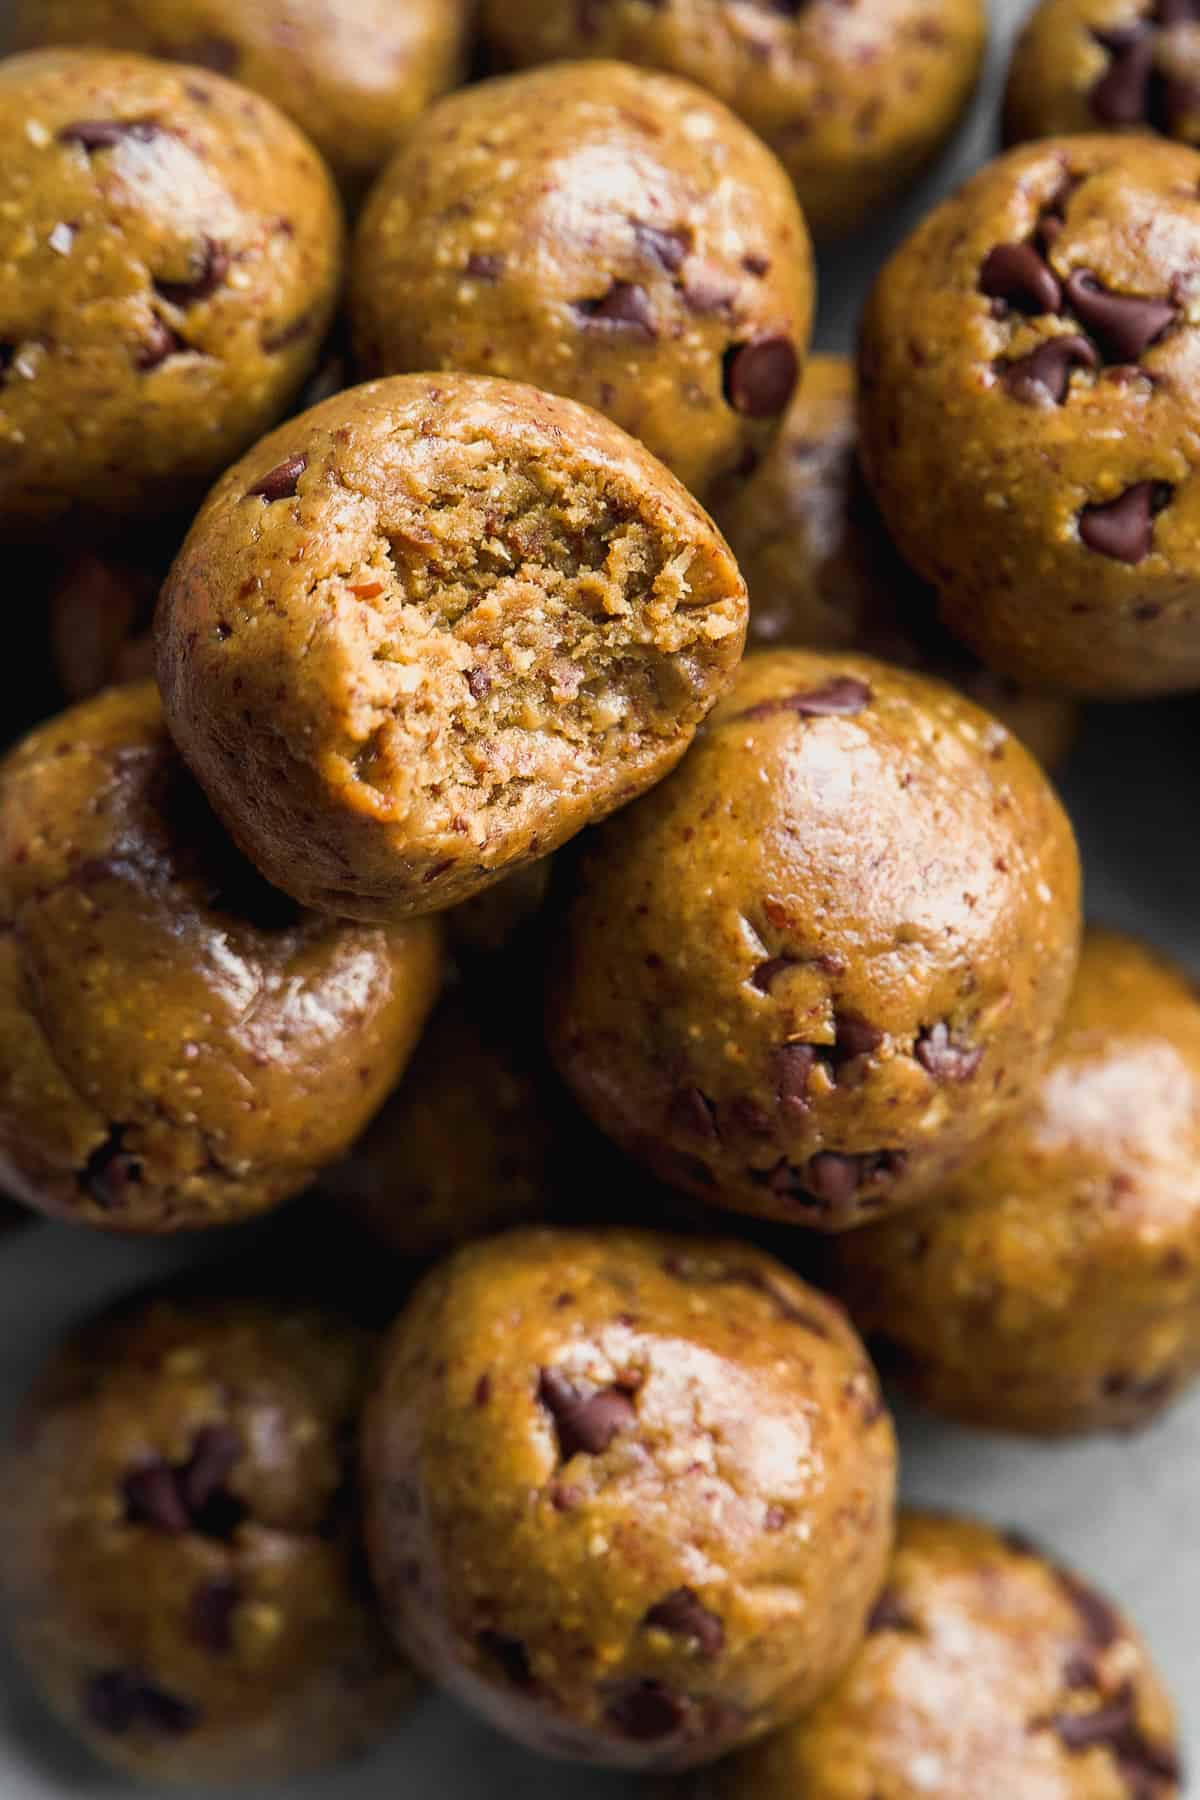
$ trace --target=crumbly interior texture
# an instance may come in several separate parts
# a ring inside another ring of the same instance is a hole
[[[1087,933],[1075,989],[1052,1055],[1024,1116],[908,1218],[853,1234],[838,1249],[834,1279],[885,1366],[918,1400],[976,1425],[1052,1436],[1144,1426],[1200,1373],[1200,1004],[1190,977],[1135,940],[1095,927]]]
[[[971,1521],[912,1512],[902,1515],[889,1579],[874,1611],[866,1644],[833,1692],[802,1721],[673,1789],[678,1800],[731,1800],[929,1800],[930,1795],[966,1800],[1176,1800],[1184,1784],[1171,1702],[1142,1640],[1107,1598],[1072,1572],[1057,1566],[1026,1540]]]
[[[547,1754],[632,1768],[686,1768],[767,1733],[815,1701],[851,1658],[884,1576],[892,1532],[896,1442],[870,1363],[842,1311],[771,1258],[746,1245],[646,1232],[515,1232],[463,1249],[426,1278],[386,1343],[364,1426],[364,1491],[369,1557],[386,1618],[416,1662],[512,1736]]]
[[[373,1339],[334,1312],[294,1300],[209,1297],[142,1299],[78,1331],[49,1360],[24,1403],[1,1463],[0,1580],[18,1653],[54,1711],[107,1763],[156,1782],[270,1783],[364,1751],[402,1719],[417,1690],[413,1674],[389,1645],[362,1582],[355,1502],[354,1435],[369,1371]]]
[[[632,440],[586,409],[512,384],[453,376],[400,378],[349,391],[283,428],[222,480],[195,524],[165,588],[157,623],[159,678],[176,740],[242,844],[268,878],[305,903],[368,920],[432,910],[465,898],[514,866],[546,854],[583,825],[631,799],[676,762],[734,670],[745,633],[745,589],[725,544],[701,508]]]
[[[40,727],[0,765],[0,1164],[7,1189],[41,1210],[117,1232],[158,1232],[232,1223],[303,1190],[319,1168],[344,1153],[396,1082],[434,999],[440,968],[440,936],[430,922],[369,929],[306,913],[263,881],[230,844],[167,737],[155,686],[148,682],[111,690]]]

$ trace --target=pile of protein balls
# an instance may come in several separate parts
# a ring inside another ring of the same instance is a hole
[[[1028,26],[1009,84],[1009,149],[929,215],[878,275],[856,363],[808,354],[815,287],[810,241],[874,223],[946,139],[975,88],[987,31],[982,0],[495,0],[260,0],[11,0],[0,79],[0,522],[22,634],[1,678],[11,747],[0,767],[0,1183],[14,1201],[93,1230],[142,1235],[228,1227],[299,1196],[294,1286],[239,1266],[126,1301],[66,1342],[29,1393],[4,1458],[0,1572],[16,1647],[52,1707],[107,1761],[156,1780],[264,1783],[360,1750],[400,1725],[427,1676],[535,1751],[642,1772],[670,1800],[1172,1800],[1183,1784],[1171,1704],[1136,1630],[1080,1576],[980,1522],[895,1510],[896,1441],[875,1365],[928,1407],[984,1427],[1057,1437],[1143,1425],[1200,1374],[1200,996],[1152,946],[1081,923],[1077,845],[1047,772],[1071,743],[1078,702],[1200,689],[1200,118],[1200,2],[1045,0]],[[351,1237],[383,1303],[346,1299],[334,1246]]]

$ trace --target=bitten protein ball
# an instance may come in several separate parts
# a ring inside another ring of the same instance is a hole
[[[260,1783],[287,1777],[361,1751],[401,1721],[416,1692],[416,1680],[389,1644],[363,1584],[354,1499],[354,1445],[373,1339],[331,1312],[277,1300],[164,1298],[125,1306],[73,1335],[51,1359],[25,1401],[1,1465],[0,1583],[16,1650],[54,1711],[108,1763],[154,1781]]]
[[[1189,977],[1134,940],[1093,928],[1087,934],[1073,998],[1051,1059],[1027,1113],[908,1219],[870,1229],[839,1245],[836,1280],[863,1327],[879,1333],[881,1356],[917,1399],[986,1427],[1050,1434],[1129,1428],[1151,1420],[1200,1370],[1200,1001]]]
[[[0,527],[6,536],[51,532],[65,515],[115,515],[133,520],[187,501],[282,414],[317,356],[340,280],[342,225],[329,174],[307,141],[269,103],[210,73],[114,53],[61,50],[0,61]]]
[[[582,6],[571,0],[485,0],[485,27],[499,53],[519,64],[569,57],[614,57],[683,74],[719,96],[773,148],[791,175],[813,232],[820,238],[836,237],[873,218],[909,186],[949,134],[974,90],[986,41],[986,7],[978,0],[810,0],[805,4],[736,5],[720,0],[617,0]]]
[[[173,735],[219,811],[264,876],[305,904],[370,921],[434,910],[468,898],[521,863],[534,861],[661,778],[683,755],[696,728],[731,679],[745,639],[746,592],[730,552],[706,513],[645,450],[598,413],[521,385],[461,375],[401,377],[350,390],[284,426],[230,471],[212,492],[175,563],[158,608],[158,674]]]
[[[1042,0],[1026,24],[1013,56],[1005,99],[1004,128],[1008,141],[1098,130],[1151,130],[1192,145],[1200,145],[1200,5],[1194,0]]]
[[[547,1022],[552,1052],[571,1089],[601,1128],[663,1178],[709,1202],[824,1230],[841,1230],[920,1199],[1024,1099],[1034,1085],[1071,990],[1079,933],[1079,862],[1069,822],[1039,767],[1004,727],[940,682],[862,657],[781,651],[751,655],[680,772],[589,840],[578,860],[550,983]]]
[[[784,172],[769,151],[732,113],[690,84],[613,63],[562,65],[473,87],[440,103],[420,121],[373,191],[357,230],[352,264],[351,311],[359,362],[371,375],[445,368],[516,378],[588,403],[643,441],[694,493],[705,494],[761,451],[772,438],[799,378],[812,324],[813,280],[807,230]]]
[[[1011,152],[983,169],[930,215],[884,268],[869,305],[862,334],[860,419],[865,470],[901,553],[936,588],[946,624],[987,662],[1017,678],[1094,696],[1147,695],[1200,686],[1200,481],[1196,477],[1200,341],[1200,160],[1196,151],[1150,138],[1088,137],[1046,141]]]
[[[843,356],[813,356],[780,433],[755,473],[718,510],[719,521],[747,582],[751,606],[748,639],[755,648],[798,647],[825,650],[856,649],[941,676],[1002,720],[1048,768],[1063,758],[1075,737],[1079,711],[1070,700],[1022,686],[979,665],[935,619],[935,594],[901,560],[884,527],[858,467],[854,366]]]
[[[428,1276],[388,1339],[363,1430],[368,1548],[385,1615],[416,1661],[502,1729],[541,1752],[630,1767],[686,1767],[758,1737],[812,1703],[848,1662],[883,1581],[892,1529],[895,1440],[869,1362],[839,1309],[770,1258],[745,1245],[633,1232],[523,1232],[466,1249]]]
[[[15,0],[2,35],[7,45],[25,48],[48,44],[87,44],[134,51],[209,68],[265,95],[307,132],[351,196],[361,192],[430,100],[455,84],[463,72],[470,9],[465,0],[257,0],[250,6],[242,0]]]
[[[970,1521],[911,1513],[902,1515],[889,1583],[874,1612],[867,1642],[835,1690],[803,1720],[741,1754],[663,1791],[685,1800],[851,1800],[874,1795],[899,1800],[1176,1800],[1183,1788],[1171,1701],[1141,1639],[1105,1597],[1019,1540]]]
[[[151,682],[108,691],[34,731],[0,765],[0,1171],[3,1188],[43,1211],[115,1231],[155,1232],[231,1223],[303,1190],[321,1167],[344,1153],[397,1081],[432,1003],[439,977],[440,937],[431,922],[370,929],[307,913],[267,886],[228,841],[171,744]]]

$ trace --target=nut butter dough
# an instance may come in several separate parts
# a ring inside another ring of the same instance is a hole
[[[986,41],[986,7],[977,0],[819,0],[742,4],[723,0],[485,0],[485,26],[497,50],[517,64],[583,56],[617,57],[686,75],[727,102],[774,149],[791,175],[812,230],[820,238],[834,237],[874,218],[909,185],[952,130],[975,86]]]
[[[1200,484],[1195,471],[1200,415],[1200,161],[1196,151],[1150,138],[1090,136],[1046,141],[1011,152],[985,168],[930,215],[886,266],[868,308],[862,339],[861,429],[864,466],[901,553],[937,588],[944,620],[978,655],[1016,678],[1097,696],[1146,695],[1200,686]]]
[[[935,620],[935,595],[902,562],[885,530],[858,468],[854,372],[848,358],[818,355],[809,360],[802,390],[795,396],[780,434],[756,472],[718,510],[718,520],[737,558],[750,592],[749,643],[760,647],[793,646],[826,650],[857,649],[943,676],[1001,719],[1047,767],[1062,759],[1075,737],[1079,712],[1069,700],[1024,687],[979,665]]]
[[[332,309],[340,274],[341,220],[330,178],[309,144],[269,103],[208,72],[174,67],[132,55],[67,50],[36,53],[0,61],[0,533],[52,532],[65,514],[143,516],[192,496],[281,415],[315,359]]]
[[[1176,1800],[1183,1787],[1171,1702],[1140,1638],[1105,1597],[1016,1538],[1001,1535],[981,1523],[910,1512],[902,1515],[889,1583],[874,1612],[867,1642],[838,1686],[810,1715],[767,1741],[664,1792],[678,1800],[956,1800]]]
[[[464,0],[233,0],[14,0],[4,38],[10,45],[89,44],[135,51],[214,69],[265,95],[308,133],[351,196],[361,192],[426,105],[461,78],[470,10]]]
[[[400,1074],[432,1001],[438,977],[439,939],[430,922],[370,929],[306,914],[261,881],[228,842],[170,743],[154,688],[148,683],[111,690],[36,729],[0,766],[0,1169],[0,1185],[43,1211],[117,1231],[152,1232],[230,1223],[297,1193],[361,1131]]]
[[[809,337],[814,288],[807,231],[786,177],[771,153],[725,108],[689,84],[613,63],[558,66],[476,86],[442,102],[421,120],[372,193],[356,234],[350,306],[358,356],[370,374],[450,368],[516,378],[586,402],[638,437],[696,493],[705,494],[768,444],[796,385]]]
[[[986,1427],[1052,1434],[1137,1426],[1150,1420],[1200,1369],[1200,1001],[1189,978],[1138,942],[1094,928],[1087,933],[1074,994],[1053,1054],[1027,1114],[908,1219],[866,1230],[838,1247],[837,1281],[863,1327],[879,1334],[881,1355],[915,1396],[934,1407]]]
[[[372,1339],[334,1314],[294,1303],[192,1297],[136,1302],[79,1331],[55,1353],[24,1403],[0,1476],[0,1578],[16,1648],[52,1707],[106,1761],[154,1781],[267,1783],[357,1753],[399,1722],[415,1692],[413,1676],[388,1645],[362,1582],[353,1496],[353,1447]]]
[[[1009,141],[1099,130],[1151,130],[1192,145],[1200,145],[1200,4],[1195,0],[1042,0],[1030,17],[1014,51],[1005,98],[1005,133]]]
[[[521,385],[452,374],[395,378],[348,391],[280,429],[222,478],[197,519],[165,586],[158,616],[158,671],[171,731],[220,812],[264,876],[305,904],[364,920],[394,918],[463,901],[518,864],[536,859],[662,777],[683,755],[697,726],[729,681],[743,646],[746,590],[727,547],[704,511],[642,447],[597,413]]]
[[[1049,784],[1024,748],[997,722],[938,681],[862,657],[791,650],[752,654],[679,772],[588,840],[577,864],[546,1011],[552,1051],[568,1083],[597,1124],[663,1178],[717,1205],[836,1231],[920,1198],[1021,1102],[1034,1084],[1070,992],[1079,935],[1079,868],[1071,827]]]
[[[367,1543],[384,1613],[415,1660],[502,1729],[543,1753],[632,1767],[687,1767],[767,1732],[813,1702],[848,1662],[882,1582],[891,1538],[895,1440],[869,1362],[839,1309],[770,1258],[745,1245],[633,1232],[560,1232],[526,1231],[467,1248],[427,1277],[388,1340],[364,1426]]]

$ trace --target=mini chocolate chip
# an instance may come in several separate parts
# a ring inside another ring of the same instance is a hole
[[[475,1387],[473,1397],[475,1406],[481,1409],[486,1408],[491,1402],[493,1391],[493,1383],[491,1375],[486,1372],[479,1377]]]
[[[868,1616],[867,1631],[873,1634],[887,1631],[905,1633],[919,1633],[920,1627],[914,1617],[906,1609],[894,1589],[884,1589]]]
[[[1082,544],[1097,553],[1127,564],[1136,565],[1151,552],[1153,537],[1153,521],[1162,484],[1144,480],[1130,487],[1112,501],[1084,506],[1079,516],[1079,533]]]
[[[79,1177],[80,1183],[90,1198],[105,1211],[121,1210],[129,1201],[129,1189],[141,1184],[143,1172],[140,1160],[124,1149],[125,1125],[117,1124],[112,1127],[106,1140],[91,1153]]]
[[[687,1720],[691,1709],[688,1699],[673,1692],[657,1680],[645,1680],[632,1685],[610,1703],[605,1715],[622,1737],[635,1742],[657,1742],[679,1733]]]
[[[199,256],[194,263],[195,273],[184,281],[155,280],[155,287],[160,296],[169,303],[183,308],[211,296],[222,283],[229,271],[230,259],[227,252],[211,238],[205,236]]]
[[[476,1641],[480,1650],[499,1665],[506,1679],[514,1686],[525,1689],[531,1689],[536,1685],[526,1645],[520,1640],[492,1629],[485,1629],[478,1632]]]
[[[1133,362],[1162,335],[1177,317],[1177,307],[1168,300],[1114,294],[1106,290],[1091,271],[1077,270],[1066,281],[1065,292],[1068,304],[1080,321],[1099,341],[1109,359],[1121,363]]]
[[[764,277],[769,273],[771,265],[770,259],[766,256],[761,254],[749,254],[742,258],[742,267],[750,274],[758,278]]]
[[[665,229],[635,220],[633,227],[636,243],[640,252],[666,272],[675,273],[679,271],[691,248],[693,236],[688,228]]]
[[[1095,369],[1099,364],[1099,356],[1092,342],[1078,334],[1069,334],[1049,339],[1026,356],[1002,365],[1000,373],[1004,388],[1013,398],[1026,403],[1039,403],[1047,398],[1060,405],[1067,396],[1071,372],[1076,368]]]
[[[785,711],[806,717],[847,717],[857,715],[871,703],[874,694],[868,684],[854,677],[834,677],[821,688],[761,702],[735,715],[733,721],[766,717]]]
[[[506,270],[506,258],[503,254],[474,251],[468,257],[464,272],[468,277],[488,283],[494,283],[500,280]]]
[[[554,1421],[561,1459],[567,1463],[575,1454],[601,1455],[620,1433],[633,1427],[637,1421],[637,1412],[628,1394],[621,1386],[613,1385],[584,1395],[559,1370],[543,1368],[539,1375],[538,1398]]]
[[[189,1635],[198,1646],[213,1655],[226,1655],[232,1651],[234,1644],[232,1620],[242,1597],[238,1583],[230,1578],[217,1578],[201,1584],[193,1593],[189,1609]]]
[[[1109,127],[1127,127],[1146,123],[1151,109],[1151,91],[1154,68],[1154,34],[1138,26],[1126,31],[1095,34],[1098,42],[1109,52],[1111,60],[1108,69],[1093,85],[1089,97],[1091,109],[1096,118]]]
[[[725,1632],[722,1620],[702,1603],[695,1591],[689,1587],[681,1587],[650,1608],[645,1615],[643,1623],[646,1627],[658,1629],[671,1635],[694,1639],[705,1657],[716,1657],[724,1647]]]
[[[86,120],[76,121],[59,130],[58,136],[59,142],[79,145],[89,152],[113,148],[126,139],[147,143],[160,134],[160,127],[152,120],[142,119],[131,121],[105,120]]]
[[[1031,314],[1058,314],[1062,307],[1062,294],[1058,279],[1031,243],[1007,243],[995,247],[989,252],[982,265],[979,284],[981,292],[990,298],[1002,300],[1021,311]]]
[[[575,301],[571,308],[581,329],[610,329],[627,332],[653,340],[658,334],[652,304],[647,290],[639,284],[616,280],[602,298]]]
[[[789,969],[796,966],[799,959],[785,955],[781,955],[758,965],[753,971],[750,977],[751,985],[764,994],[769,994],[775,981]]]
[[[141,372],[148,372],[158,367],[172,356],[186,348],[184,340],[156,315],[152,315],[142,342],[135,353],[135,365]]]
[[[277,465],[259,480],[248,492],[247,497],[261,497],[269,503],[294,496],[301,476],[307,468],[307,455],[297,453]]]
[[[870,1054],[883,1043],[885,1034],[861,1015],[852,1011],[839,1011],[834,1014],[835,1042],[830,1056],[835,1066]]]
[[[914,1050],[915,1059],[930,1075],[939,1080],[965,1081],[975,1074],[983,1058],[982,1048],[972,1046],[955,1037],[946,1022],[939,1022],[931,1027],[924,1028],[919,1035]]]
[[[776,1090],[780,1104],[787,1112],[807,1111],[809,1107],[808,1087],[812,1073],[817,1061],[817,1051],[811,1044],[785,1044],[774,1054]]]
[[[160,1460],[133,1471],[122,1482],[127,1521],[169,1534],[179,1535],[191,1530],[192,1518],[175,1470],[165,1461]]]
[[[780,333],[763,333],[745,343],[730,346],[723,359],[723,391],[728,402],[738,413],[751,418],[768,418],[781,414],[790,402],[799,378],[799,361],[794,345],[788,337]]]
[[[700,1089],[693,1085],[679,1091],[673,1096],[668,1109],[668,1124],[671,1129],[692,1136],[713,1140],[719,1136],[714,1105]]]

